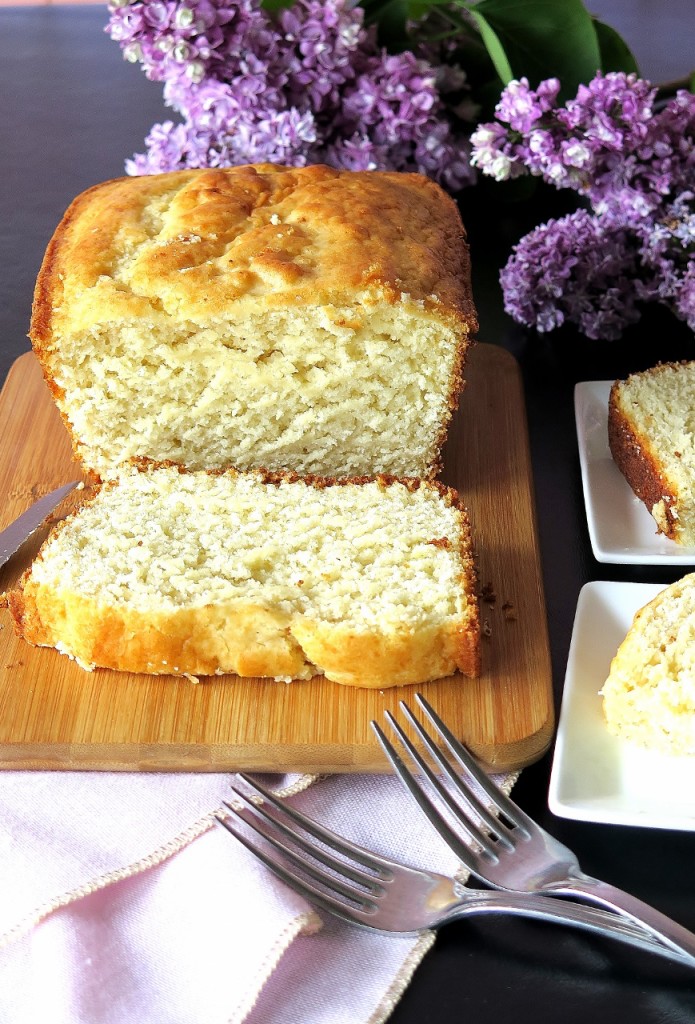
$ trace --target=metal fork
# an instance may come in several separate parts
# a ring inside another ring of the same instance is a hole
[[[353,844],[287,805],[250,777],[240,772],[239,777],[264,803],[258,804],[236,786],[231,787],[242,802],[235,805],[224,801],[229,813],[217,812],[218,821],[282,880],[313,903],[343,920],[375,930],[410,934],[436,928],[463,917],[484,914],[510,914],[569,925],[608,937],[692,967],[694,961],[652,939],[643,929],[610,912],[564,901],[524,894],[470,889],[453,879],[437,873],[412,868]],[[251,827],[251,834],[241,829],[237,819]]]
[[[641,925],[656,939],[695,963],[695,935],[646,903],[612,885],[585,874],[573,852],[550,835],[499,789],[421,695],[417,693],[416,700],[449,752],[448,756],[404,702],[400,702],[401,709],[432,758],[448,778],[460,801],[453,796],[388,711],[387,720],[420,773],[449,813],[448,819],[426,791],[426,783],[411,770],[376,722],[371,723],[384,752],[409,791],[441,836],[476,878],[498,890],[550,896],[570,896],[605,907]],[[476,795],[475,786],[484,794],[487,804]]]

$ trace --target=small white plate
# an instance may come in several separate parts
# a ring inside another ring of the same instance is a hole
[[[607,427],[608,401],[612,381],[591,381],[577,384],[575,388],[575,413],[584,498],[590,539],[595,558],[602,563],[695,564],[695,548],[681,546],[656,532],[656,524],[644,505],[636,496],[614,462],[609,449]]]
[[[571,643],[550,781],[549,806],[552,812],[561,817],[595,822],[690,831],[695,831],[695,758],[666,756],[613,737],[607,730],[603,717],[600,690],[609,672],[611,661],[630,626],[635,612],[663,589],[663,585],[613,582],[593,582],[585,585],[580,593]]]

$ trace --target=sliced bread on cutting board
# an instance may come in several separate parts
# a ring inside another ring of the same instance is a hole
[[[475,677],[480,670],[480,633],[476,581],[468,518],[454,491],[437,484],[386,477],[339,482],[257,472],[184,471],[172,465],[139,464],[124,470],[119,478],[102,485],[82,507],[55,527],[8,601],[17,632],[33,645],[54,647],[89,669],[97,666],[132,672],[179,676],[233,673],[288,680],[319,675],[352,686],[380,687],[423,682],[460,672]]]

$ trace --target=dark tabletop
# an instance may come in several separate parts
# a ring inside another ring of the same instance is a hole
[[[33,284],[46,244],[70,199],[89,185],[123,174],[124,159],[140,149],[150,125],[166,116],[159,84],[147,82],[140,69],[123,62],[117,45],[105,35],[106,7],[0,8],[0,381],[4,379],[13,360],[29,348],[27,334]],[[591,554],[582,500],[573,411],[573,390],[576,380],[609,379],[666,359],[695,356],[695,338],[667,314],[651,313],[619,343],[591,343],[570,332],[546,340],[521,333],[503,313],[496,275],[514,240],[542,218],[532,203],[505,205],[492,190],[481,198],[464,195],[460,205],[470,236],[482,340],[504,345],[516,354],[524,376],[556,700],[559,707],[576,604],[581,585],[594,578],[667,583],[681,575],[683,570],[599,565]],[[391,1018],[392,1024],[529,1022],[667,1024],[695,1021],[695,973],[569,929],[506,918],[448,927],[439,936]],[[574,822],[554,817],[546,805],[552,750],[540,762],[524,770],[515,790],[516,799],[554,834],[576,850],[584,870],[633,892],[695,930],[695,834]],[[588,6],[625,35],[636,53],[643,73],[657,83],[680,77],[691,69],[695,8],[691,0],[598,0]]]

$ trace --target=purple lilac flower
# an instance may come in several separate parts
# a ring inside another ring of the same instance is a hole
[[[695,331],[695,263],[691,262],[688,266],[682,278],[675,297],[675,303],[676,311],[680,318],[686,321],[691,330]]]
[[[237,59],[247,51],[256,51],[269,42],[270,32],[269,19],[254,0],[191,0],[187,2],[150,0],[138,2],[113,0],[109,5],[110,18],[106,30],[122,47],[127,58],[141,63],[148,77],[159,81],[184,77],[192,81],[200,81],[204,75],[221,67],[230,59]]]
[[[656,91],[651,85],[634,74],[614,73],[603,75],[599,73],[588,85],[580,85],[576,98],[568,101],[565,107],[557,110],[556,114],[558,123],[565,126],[571,135],[580,136],[596,148],[620,152],[634,149],[646,138],[653,115],[653,107]]]
[[[407,51],[397,55],[383,53],[368,59],[352,86],[344,91],[341,111],[338,120],[341,135],[349,139],[360,138],[371,143],[371,155],[377,167],[389,166],[385,161],[386,153],[398,154],[391,165],[394,169],[418,171],[434,177],[454,192],[472,183],[474,177],[469,160],[470,147],[465,136],[454,132],[444,116],[444,110],[436,86],[436,73],[430,65]],[[331,154],[339,162],[343,139],[339,139]]]
[[[498,119],[508,124],[512,130],[524,134],[535,128],[544,115],[554,107],[560,90],[560,83],[558,79],[551,79],[541,82],[537,90],[532,90],[527,79],[510,82],[503,92],[495,112]]]
[[[643,262],[653,273],[655,297],[673,307],[677,314],[695,330],[695,193],[686,190],[662,211],[658,220],[647,221],[636,234],[641,240],[640,255]],[[642,292],[642,281],[636,283],[637,291]]]
[[[582,196],[589,207],[561,221],[550,221],[521,240],[501,276],[507,310],[519,321],[546,331],[570,319],[589,337],[614,338],[639,315],[639,302],[664,302],[693,327],[695,320],[693,257],[695,253],[695,207],[692,187],[695,180],[695,96],[682,91],[661,109],[655,106],[656,89],[633,74],[599,74],[563,107],[552,108],[557,98],[557,81],[550,80],[532,91],[524,79],[507,87],[496,109],[497,121],[480,126],[472,137],[472,164],[498,181],[531,173],[558,187],[572,189]]]
[[[557,98],[558,80],[543,82],[534,92],[525,79],[511,83],[504,91],[496,109],[497,122],[480,125],[473,137],[473,164],[499,180],[526,172],[539,176],[559,188],[570,188],[585,194],[594,207],[607,204],[618,210],[617,198],[641,216],[652,191],[658,204],[659,198],[690,179],[695,166],[692,156],[692,137],[695,124],[695,109],[691,93],[681,93],[661,111],[654,110],[656,90],[633,74],[599,74],[586,86],[581,86],[575,99],[554,110],[550,106]],[[684,159],[684,140],[688,140],[690,159]]]
[[[625,231],[616,230],[604,231],[598,221],[585,210],[579,210],[565,217],[542,224],[524,237],[515,247],[511,257],[501,274],[506,311],[518,321],[542,332],[551,331],[567,321],[576,323],[588,338],[617,339],[625,327],[640,317],[631,280],[639,270],[638,251]]]
[[[527,169],[517,150],[517,146],[509,139],[508,130],[498,123],[487,123],[479,126],[473,133],[471,137],[472,152],[471,163],[485,174],[500,182],[526,174]]]
[[[147,151],[126,163],[128,174],[155,173],[180,167],[224,166],[264,160],[298,166],[323,161],[339,167],[415,171],[429,175],[454,192],[474,181],[468,138],[458,105],[464,93],[464,74],[409,52],[392,55],[378,48],[374,30],[363,27],[364,10],[349,0],[297,0],[273,18],[262,9],[260,0],[159,0],[111,1],[108,32],[119,42],[127,59],[141,63],[148,77],[164,82],[164,101],[182,117],[182,123],[154,125],[146,140]]]
[[[313,109],[318,112],[330,109],[333,113],[341,101],[341,91],[347,83],[354,81],[365,54],[374,47],[373,34],[363,28],[363,10],[358,7],[349,7],[341,3],[325,4],[316,0],[307,0],[280,11],[279,30],[284,33],[285,55],[284,63],[287,73],[290,102],[295,103],[305,95]]]

